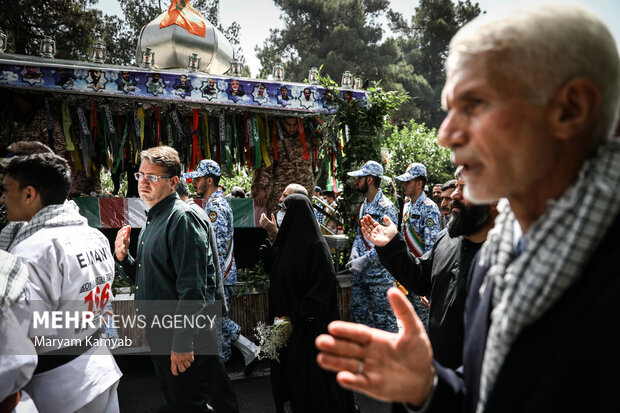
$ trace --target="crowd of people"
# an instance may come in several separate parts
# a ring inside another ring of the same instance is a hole
[[[620,141],[616,138],[620,108],[620,60],[614,39],[599,18],[576,5],[534,5],[480,16],[463,27],[452,39],[446,62],[447,79],[441,98],[448,113],[439,131],[439,142],[453,151],[454,178],[425,190],[429,183],[425,164],[413,162],[397,177],[407,201],[400,211],[382,190],[383,165],[371,159],[349,174],[362,198],[358,214],[358,227],[346,268],[352,273],[351,311],[356,323],[340,321],[334,263],[324,235],[339,232],[335,193],[314,186],[306,145],[288,145],[299,132],[299,119],[285,118],[279,126],[280,147],[271,148],[281,161],[256,171],[252,192],[257,204],[265,208],[258,222],[268,235],[259,252],[269,278],[269,320],[287,318],[293,326],[291,336],[271,365],[271,384],[276,411],[311,412],[358,412],[352,390],[394,403],[394,412],[614,411],[620,335],[612,326],[619,314],[613,298],[620,287],[615,257],[620,243],[620,201],[614,185],[620,181]],[[69,164],[42,144],[18,143],[2,165],[2,198],[9,222],[0,235],[0,411],[119,412],[117,390],[122,374],[107,347],[81,345],[102,334],[98,328],[44,331],[46,336],[77,340],[80,344],[55,348],[35,342],[28,302],[38,301],[46,311],[68,310],[70,301],[86,312],[98,307],[117,273],[135,286],[135,311],[152,321],[161,313],[160,302],[174,302],[174,314],[203,315],[211,304],[221,304],[219,335],[208,329],[151,327],[146,329],[153,365],[169,411],[235,412],[240,409],[225,367],[235,346],[250,366],[261,350],[228,315],[236,279],[232,212],[220,185],[221,166],[211,160],[203,160],[194,170],[183,174],[177,151],[164,145],[142,151],[136,177],[139,195],[148,207],[146,223],[138,236],[136,254],[130,254],[131,228],[119,229],[112,252],[104,235],[92,228],[70,200],[71,176]],[[203,209],[189,198],[188,180],[207,204]]]

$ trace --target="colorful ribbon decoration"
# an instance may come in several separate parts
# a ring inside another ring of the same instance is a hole
[[[272,164],[268,154],[268,141],[269,133],[268,120],[266,115],[264,119],[258,118],[259,124],[260,122],[259,129],[259,133],[260,145],[262,156],[264,162],[266,167],[270,167]]]
[[[55,151],[54,139],[53,132],[53,124],[50,112],[50,110],[48,98],[45,98],[44,101],[46,120],[46,127],[45,127],[48,137],[48,144],[49,148],[53,151]]]
[[[233,119],[225,117],[226,135],[226,139],[224,148],[224,152],[226,155],[226,168],[229,175],[232,174],[232,155],[231,151],[233,138]]]
[[[94,154],[94,147],[92,142],[90,138],[90,133],[84,112],[82,107],[78,105],[77,109],[78,119],[80,124],[78,128],[81,144],[82,164],[87,177],[90,177],[90,159],[89,155]]]
[[[223,111],[221,111],[218,117],[219,125],[219,158],[218,162],[221,166],[226,160],[226,119]]]
[[[71,138],[71,131],[72,121],[70,112],[69,107],[67,103],[63,101],[61,106],[62,110],[63,133],[65,140],[67,150],[71,152],[75,150],[73,142]]]
[[[192,129],[191,133],[192,139],[192,153],[191,157],[190,164],[191,169],[194,169],[197,162],[199,162],[202,158],[202,154],[200,153],[200,149],[198,145],[198,135],[199,117],[197,109],[193,109],[192,114]]]
[[[254,159],[253,168],[256,169],[260,168],[261,162],[261,148],[259,128],[258,123],[257,116],[252,116],[251,119],[252,130],[253,146]]]
[[[277,163],[279,157],[278,152],[277,130],[277,119],[274,119],[272,129],[272,143],[274,155],[274,163]]]
[[[161,146],[161,115],[159,107],[157,107],[156,110],[156,146]]]
[[[209,136],[210,136],[209,132],[209,126],[207,113],[205,111],[202,118],[204,143],[203,150],[204,148],[205,159],[211,159],[210,141]]]

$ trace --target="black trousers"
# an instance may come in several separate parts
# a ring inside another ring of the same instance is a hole
[[[239,412],[237,399],[225,368],[214,355],[196,355],[194,361],[186,371],[176,376],[172,375],[171,368],[170,356],[154,356],[152,358],[156,374],[167,402],[172,411],[185,413],[196,412],[207,412],[214,411],[218,413],[235,413]]]

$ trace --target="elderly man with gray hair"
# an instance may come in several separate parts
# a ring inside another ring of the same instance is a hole
[[[466,199],[477,204],[507,198],[471,270],[465,309],[465,331],[462,368],[451,371],[435,361],[423,328],[405,297],[396,290],[389,291],[391,303],[404,328],[400,334],[391,334],[353,324],[331,323],[328,334],[317,338],[320,365],[338,372],[338,381],[346,387],[434,412],[508,412],[610,411],[618,408],[617,390],[620,385],[619,331],[615,328],[620,312],[616,300],[620,282],[617,260],[620,231],[620,141],[612,138],[620,107],[620,58],[613,36],[600,19],[584,8],[564,3],[546,3],[514,8],[480,16],[462,28],[452,40],[446,64],[447,80],[441,97],[448,113],[439,131],[440,144],[452,149],[455,163],[463,166]]]

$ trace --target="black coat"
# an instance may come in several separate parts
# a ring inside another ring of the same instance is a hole
[[[609,229],[587,265],[583,275],[537,322],[522,331],[512,346],[499,372],[494,386],[489,395],[485,412],[599,412],[620,411],[620,330],[618,326],[620,318],[620,306],[616,300],[620,291],[620,269],[617,256],[620,251],[620,216]],[[489,267],[474,266],[472,271],[465,312],[464,367],[458,372],[436,365],[439,380],[429,411],[438,412],[474,412],[478,400],[481,367],[490,320],[492,284],[481,297],[479,290]]]
[[[410,253],[402,236],[398,234],[385,247],[375,247],[383,266],[412,294],[429,297],[431,304],[429,315],[428,333],[435,359],[446,367],[457,368],[462,364],[462,352],[464,332],[464,324],[463,320],[468,270],[473,258],[482,244],[475,244],[461,237],[451,238],[447,233],[438,239],[431,250],[418,259]]]
[[[289,316],[293,325],[293,332],[287,345],[280,353],[280,363],[272,360],[271,371],[271,383],[276,405],[280,405],[290,399],[293,412],[342,412],[353,411],[354,406],[352,393],[341,388],[336,382],[335,374],[322,369],[318,366],[316,359],[318,352],[313,341],[319,334],[327,332],[327,323],[339,319],[337,303],[337,282],[329,248],[319,229],[308,197],[294,193],[285,199],[287,211],[273,246],[265,254],[270,279],[269,298],[269,316],[271,321],[276,317]]]

